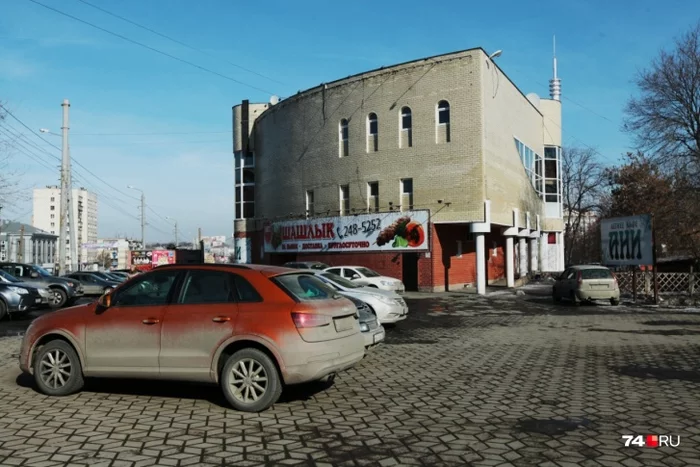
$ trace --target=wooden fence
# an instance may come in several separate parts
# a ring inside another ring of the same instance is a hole
[[[700,273],[690,273],[658,272],[657,277],[660,294],[686,294],[691,296],[695,295],[700,284]],[[653,295],[654,290],[653,283],[653,273],[650,271],[637,271],[635,279],[634,273],[625,271],[615,273],[620,287],[621,293],[633,294],[633,283],[636,282],[636,290],[638,295]]]

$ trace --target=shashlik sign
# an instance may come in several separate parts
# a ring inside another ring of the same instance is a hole
[[[640,215],[628,217],[602,219],[601,224],[601,245],[603,265],[652,265],[654,260],[653,253],[653,242],[652,221],[650,215]]]
[[[267,224],[264,229],[264,248],[266,253],[356,252],[429,252],[428,226],[430,211],[426,210],[412,211],[368,214],[289,221]]]

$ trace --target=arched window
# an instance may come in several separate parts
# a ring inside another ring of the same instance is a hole
[[[378,119],[376,113],[370,113],[367,118],[367,152],[376,152],[378,149]]]
[[[400,139],[399,143],[401,148],[408,147],[412,147],[412,110],[406,106],[401,108],[400,119],[400,133],[399,137]]]
[[[442,100],[438,102],[437,113],[437,121],[439,125],[446,125],[450,123],[450,108],[449,104],[446,100]]]
[[[348,155],[348,146],[349,134],[348,119],[341,119],[339,126],[339,157],[344,157]]]
[[[449,102],[445,100],[442,100],[437,103],[436,110],[436,144],[445,143],[450,142],[450,107]]]

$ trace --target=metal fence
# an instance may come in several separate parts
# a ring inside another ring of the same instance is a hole
[[[695,295],[700,284],[700,273],[689,273],[659,272],[657,276],[658,285],[660,294],[682,294]],[[616,272],[616,276],[622,293],[633,294],[635,284],[637,295],[653,295],[654,290],[653,279],[653,273],[650,271],[636,271],[636,278],[634,272]]]

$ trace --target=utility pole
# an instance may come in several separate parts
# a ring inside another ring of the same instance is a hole
[[[141,241],[144,250],[146,249],[145,236],[145,195],[143,191],[141,193]]]
[[[25,233],[24,225],[21,225],[20,228],[19,248],[18,255],[18,262],[22,263],[24,259],[24,231]]]
[[[174,225],[175,243],[175,247],[177,250],[178,244],[178,223],[176,220]]]
[[[79,242],[79,225],[75,218],[75,210],[78,209],[78,202],[73,199],[72,176],[72,166],[70,156],[70,148],[68,148],[68,169],[67,173],[68,185],[68,201],[67,199],[68,207],[69,244],[70,260],[70,271],[73,272],[80,270],[80,263],[78,259],[78,251],[77,247]]]
[[[70,105],[68,100],[64,99],[62,106],[63,110],[62,135],[62,148],[61,181],[60,211],[59,250],[59,262],[57,275],[65,273],[66,265],[66,251],[68,220],[68,202],[70,186],[69,185],[68,173],[70,169],[70,157],[68,149],[69,113],[69,109]]]

